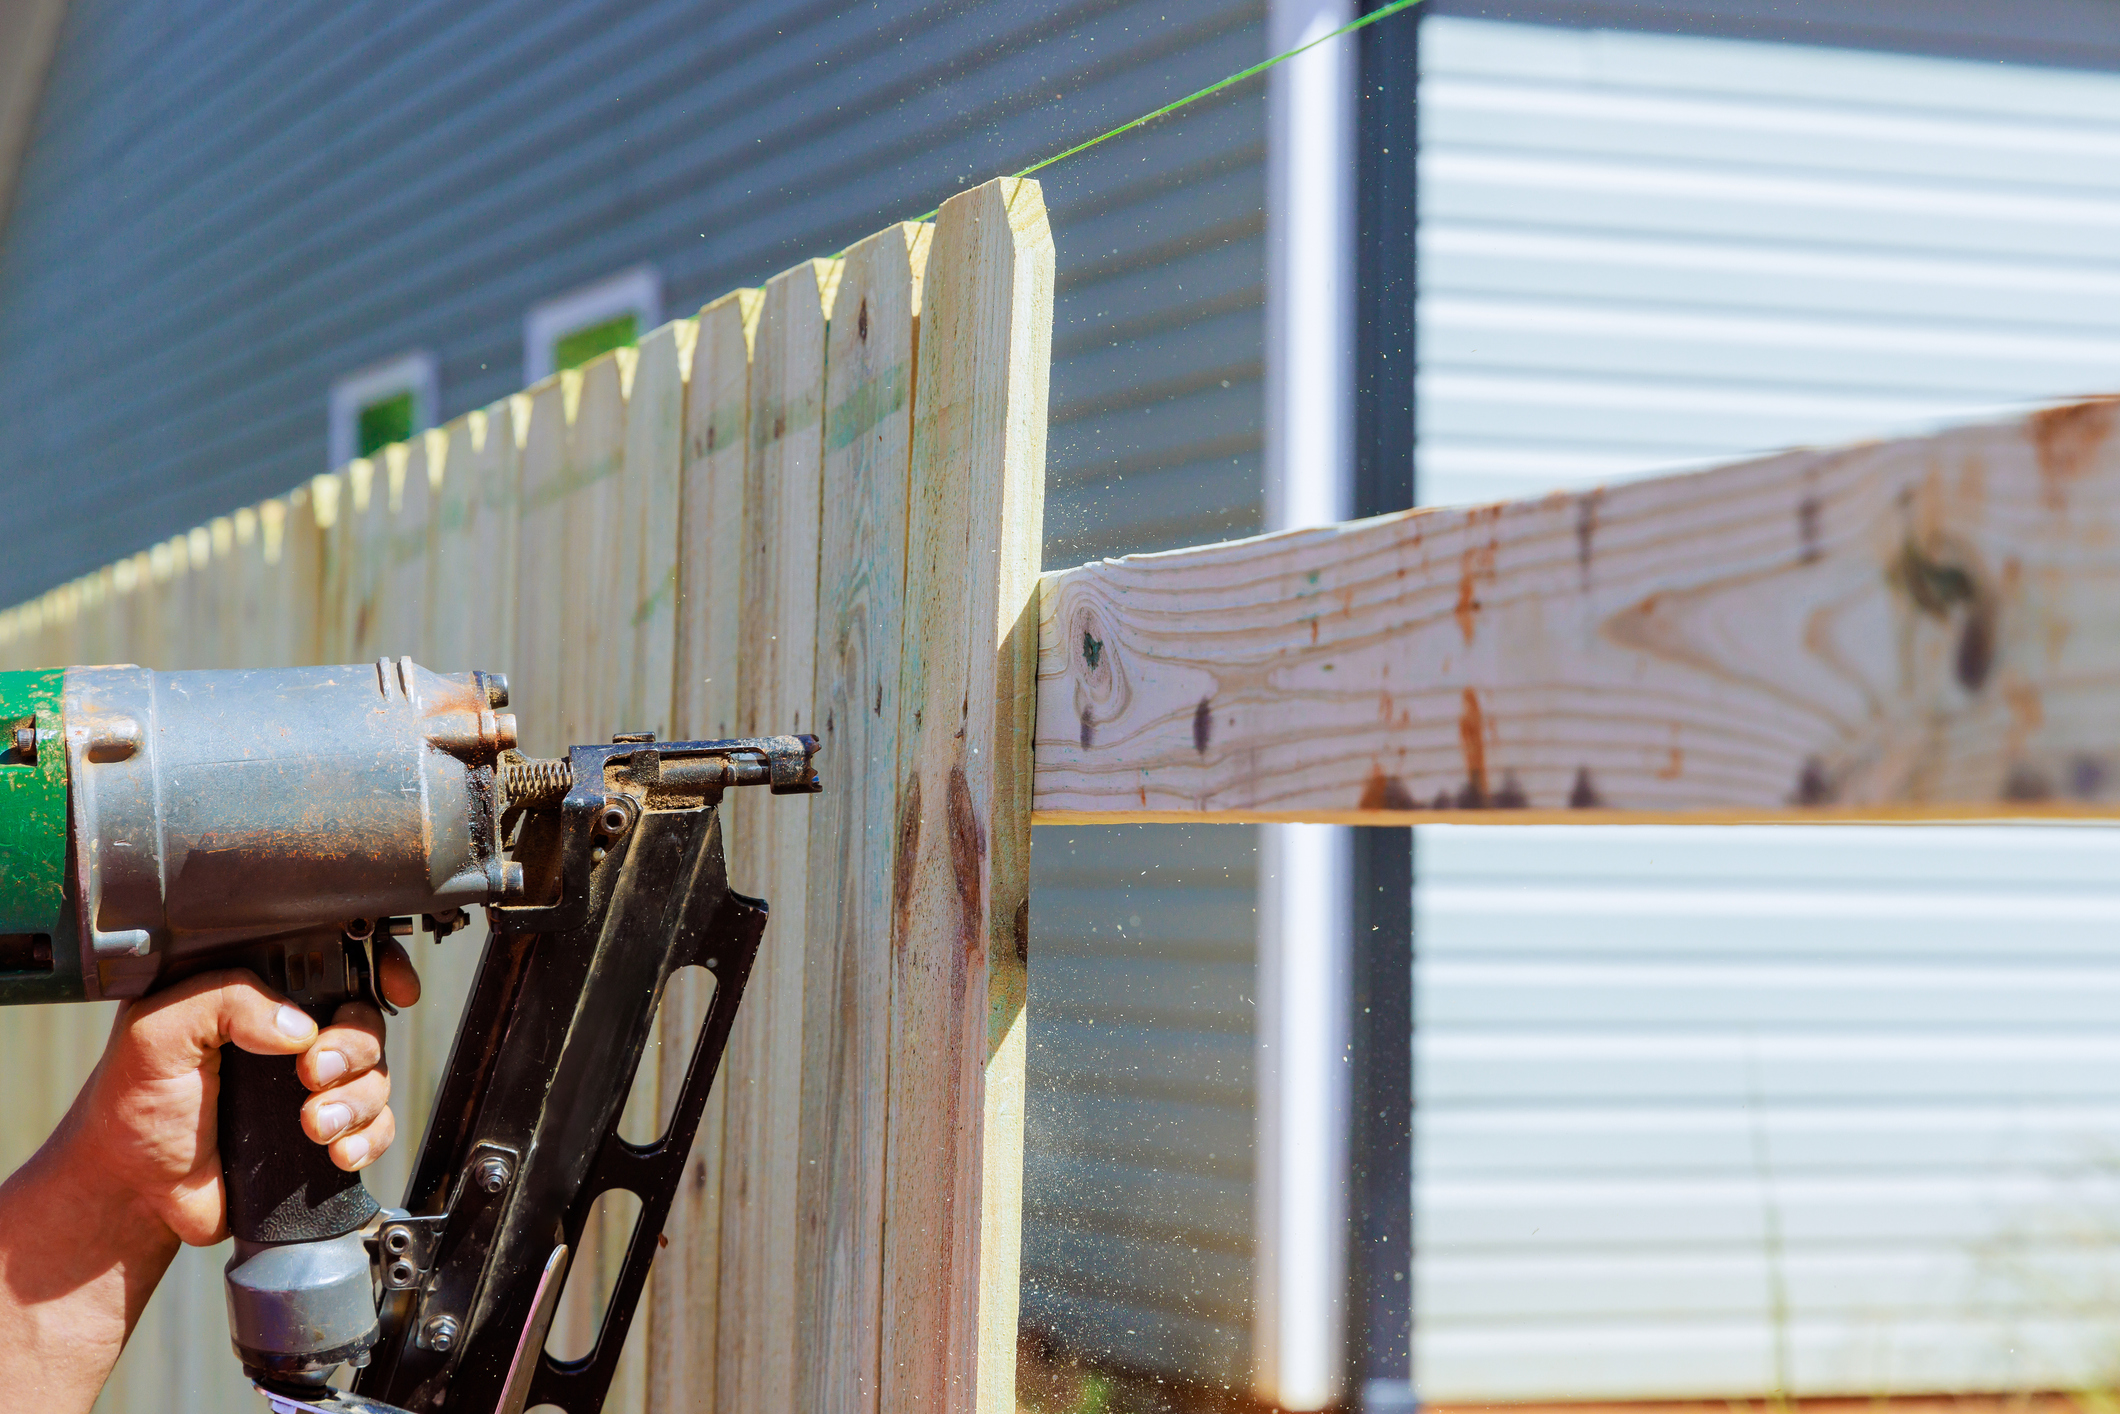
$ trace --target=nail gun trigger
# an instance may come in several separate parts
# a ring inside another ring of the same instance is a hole
[[[398,1014],[398,1009],[387,1001],[380,992],[368,941],[349,938],[345,942],[347,962],[358,998],[375,1006],[384,1014],[394,1016]]]

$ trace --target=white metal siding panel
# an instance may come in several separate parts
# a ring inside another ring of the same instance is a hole
[[[2104,829],[1986,828],[1887,830],[1423,830],[1418,854],[1417,1379],[1431,1401],[2105,1387],[2120,1357],[2120,848]],[[1420,483],[1424,501],[1486,500],[1804,442],[1834,441],[2120,383],[2120,77],[1959,61],[1436,18],[1422,36]]]

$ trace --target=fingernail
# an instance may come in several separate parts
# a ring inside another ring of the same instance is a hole
[[[343,1054],[335,1050],[327,1049],[319,1052],[313,1065],[320,1084],[329,1084],[347,1071],[348,1063]]]
[[[315,1114],[318,1128],[327,1141],[335,1137],[348,1126],[352,1119],[351,1107],[342,1103],[331,1103],[320,1107]],[[365,1141],[359,1141],[362,1145],[365,1151]]]
[[[277,1027],[283,1034],[291,1038],[303,1038],[313,1034],[314,1024],[306,1014],[291,1006],[281,1005],[277,1010],[275,1019]]]
[[[342,1147],[341,1154],[345,1167],[358,1168],[368,1160],[370,1147],[369,1142],[365,1137],[357,1136],[346,1141]]]

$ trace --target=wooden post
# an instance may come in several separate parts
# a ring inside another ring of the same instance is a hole
[[[912,454],[899,734],[903,796],[895,844],[889,1144],[884,1211],[882,1407],[996,1413],[1013,1409],[1023,1140],[1024,986],[1028,931],[1030,737],[1054,256],[1040,189],[1033,181],[995,181],[955,197],[940,210],[924,277]]]

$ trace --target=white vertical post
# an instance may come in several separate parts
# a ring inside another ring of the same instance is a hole
[[[1340,1394],[1344,1340],[1351,953],[1352,840],[1347,826],[1273,825],[1262,827],[1256,1025],[1254,1394],[1289,1411],[1322,1409]],[[1355,46],[1344,36],[1275,68],[1269,73],[1265,525],[1270,530],[1330,523],[1352,515]],[[1353,0],[1268,0],[1268,53],[1280,53],[1352,21]]]

